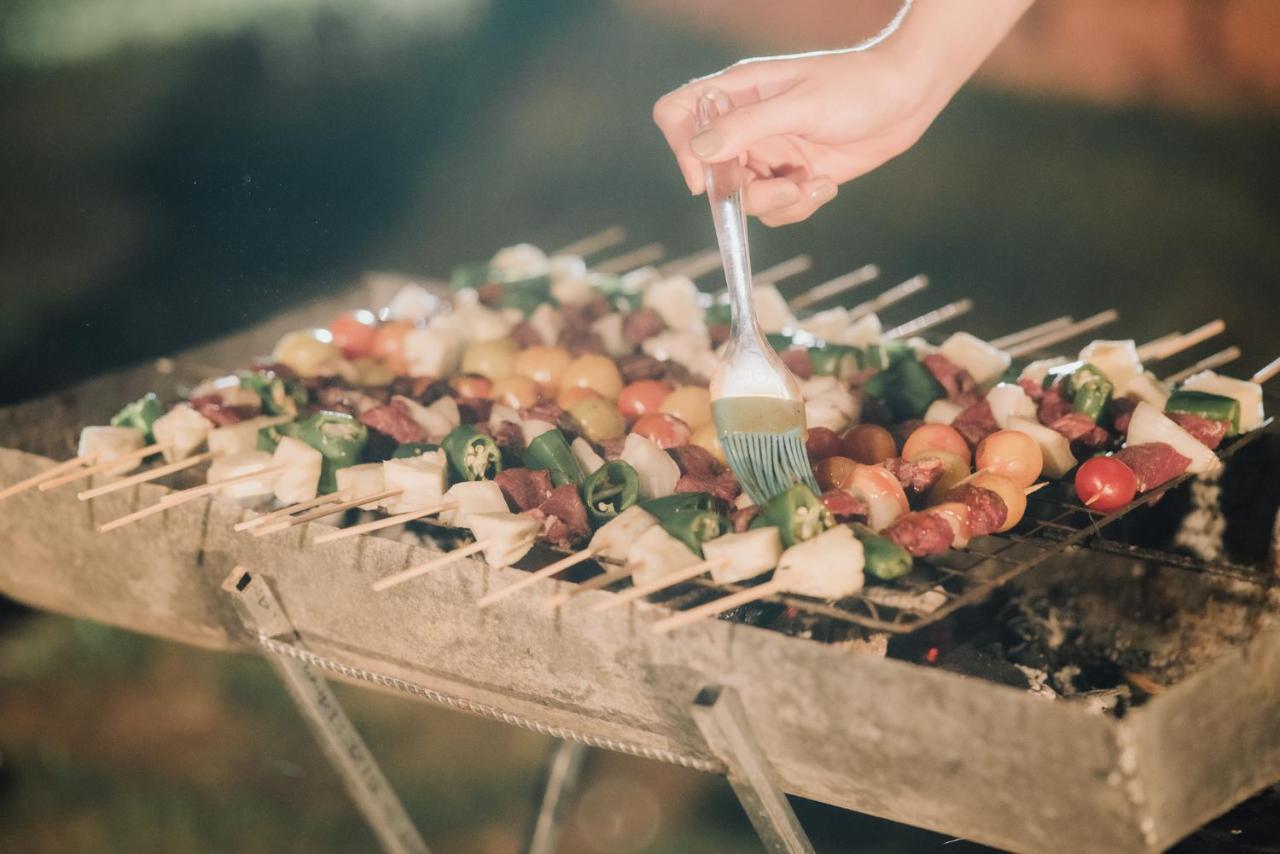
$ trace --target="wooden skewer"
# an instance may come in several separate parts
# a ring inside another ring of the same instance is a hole
[[[856,306],[849,311],[849,322],[855,321],[871,313],[878,312],[927,288],[929,283],[927,276],[918,274],[885,291],[876,297]]]
[[[653,631],[664,633],[749,603],[783,591],[783,581],[774,578],[759,585],[739,591],[684,611],[679,612],[654,624]]]
[[[1039,337],[1028,340],[1009,348],[1006,352],[1014,359],[1071,339],[1117,320],[1120,315],[1115,309],[1109,309]]]
[[[594,270],[599,273],[607,275],[614,275],[621,274],[640,267],[660,261],[666,254],[665,247],[659,243],[651,243],[631,251],[605,260],[594,266]]]
[[[323,495],[319,495],[307,501],[299,502],[241,522],[233,526],[233,531],[240,532],[271,523],[296,513],[322,505],[337,502],[343,500],[349,495],[349,491],[340,491]]]
[[[665,277],[681,275],[691,279],[696,279],[711,272],[720,267],[721,262],[719,253],[717,249],[706,249],[666,263],[658,267],[659,273]]]
[[[98,526],[96,531],[104,533],[150,516],[192,501],[218,489],[266,475],[277,473],[286,469],[286,465],[269,466],[252,472],[245,473],[216,482],[172,493],[164,497],[155,504]]]
[[[1251,376],[1251,381],[1255,383],[1261,384],[1265,383],[1280,373],[1280,357],[1278,357],[1256,372]]]
[[[591,559],[603,551],[603,547],[584,549],[528,574],[510,585],[490,592],[477,601],[478,608],[485,608],[539,581]]]
[[[1024,491],[1024,495],[1030,495],[1050,485],[1050,481],[1044,481],[1025,488]]]
[[[844,293],[879,277],[880,269],[876,264],[868,264],[811,288],[790,298],[788,302],[793,310],[803,310],[840,294]]]
[[[319,535],[313,540],[314,544],[321,544],[343,539],[399,525],[422,518],[456,508],[456,502],[451,501],[430,507],[398,514]]]
[[[379,580],[371,586],[374,591],[380,592],[447,565],[455,561],[482,551],[491,544],[489,540],[479,540],[471,544],[457,548],[431,561],[402,571]]]
[[[1234,361],[1242,355],[1240,348],[1234,345],[1221,351],[1210,355],[1190,366],[1165,377],[1163,381],[1167,384],[1175,384],[1201,371],[1216,369]]]
[[[204,452],[173,463],[168,464],[136,474],[108,484],[79,492],[77,496],[79,500],[84,501],[131,487],[137,484],[151,481],[214,459],[214,452]]]
[[[974,305],[973,301],[968,298],[964,298],[935,309],[885,332],[881,336],[883,340],[891,340],[916,334],[946,323],[971,311]]]
[[[1068,326],[1073,322],[1073,318],[1068,315],[1063,316],[993,339],[989,343],[996,348],[1003,349],[1013,345]]]
[[[1157,353],[1162,348],[1177,340],[1183,333],[1180,331],[1175,331],[1158,337],[1138,346],[1137,351],[1140,360],[1145,361],[1149,354]]]
[[[75,481],[113,468],[123,463],[141,459],[154,454],[161,453],[171,447],[170,443],[155,444],[128,452],[109,461],[99,463],[44,482],[39,485],[40,491],[47,491]]]
[[[57,464],[45,470],[0,490],[0,500],[37,486],[51,479],[56,478],[75,468],[93,462],[93,457],[87,455],[75,457]]]
[[[583,237],[555,251],[553,255],[567,255],[588,256],[613,247],[623,242],[626,238],[626,229],[618,224],[600,231]]]
[[[774,285],[785,279],[808,271],[813,266],[813,260],[808,254],[802,254],[772,266],[752,276],[752,281],[755,286]]]
[[[713,568],[725,564],[726,558],[706,560],[664,575],[644,585],[638,585],[623,591],[610,598],[597,603],[592,609],[593,612],[601,612],[613,609],[632,601],[694,578]]]
[[[332,506],[326,506],[307,514],[280,520],[254,529],[252,532],[254,536],[265,536],[357,507],[396,496],[403,492],[403,488],[395,488],[353,498]]]
[[[1141,361],[1166,359],[1178,353],[1195,346],[1225,331],[1226,326],[1224,320],[1217,319],[1161,345],[1153,352],[1149,351],[1144,354],[1143,350],[1139,349],[1138,354]]]
[[[632,570],[625,568],[619,568],[593,577],[584,581],[557,595],[547,602],[548,609],[554,609],[563,605],[573,598],[588,591],[600,589],[631,576]]]

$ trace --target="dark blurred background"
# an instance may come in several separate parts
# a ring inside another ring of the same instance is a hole
[[[486,0],[7,0],[0,9],[0,403],[23,399],[250,324],[278,308],[343,287],[368,268],[435,274],[519,240],[554,247],[616,222],[680,255],[713,243],[705,202],[688,196],[648,112],[660,93],[747,55],[846,45],[878,29],[896,5],[882,0],[632,0],[619,2]],[[891,282],[925,271],[934,283],[928,294],[889,312],[894,323],[964,295],[978,301],[964,327],[995,336],[1055,315],[1119,308],[1124,336],[1146,339],[1222,316],[1244,355],[1235,372],[1248,373],[1280,353],[1274,330],[1280,223],[1280,5],[1267,0],[1042,0],[913,151],[848,187],[810,223],[751,234],[758,265],[807,251],[817,259],[810,283],[874,260]],[[62,619],[24,615],[0,624],[0,847],[9,851],[368,850],[371,839],[261,663],[217,657]],[[342,692],[437,851],[516,851],[548,742],[538,737],[372,695]],[[752,834],[723,782],[638,761],[598,756],[570,821],[565,850],[750,851]],[[808,806],[804,818],[834,850],[932,851],[946,839]],[[1170,370],[1227,344],[1225,339],[1184,355]],[[631,804],[622,820],[603,805]]]

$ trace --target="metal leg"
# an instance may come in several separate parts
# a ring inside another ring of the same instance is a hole
[[[549,763],[546,787],[527,850],[528,854],[554,854],[559,836],[559,822],[565,807],[577,790],[587,750],[586,746],[578,742],[563,740],[557,743]]]
[[[777,784],[771,767],[754,739],[739,697],[730,687],[705,686],[692,705],[691,712],[709,747],[725,765],[728,779],[766,849],[771,852],[810,853],[814,850],[784,794]]]
[[[323,677],[309,663],[283,655],[270,654],[266,657],[275,670],[385,851],[395,854],[429,854],[429,850],[405,811],[399,799]],[[231,593],[246,627],[252,632],[270,637],[287,636],[296,640],[297,633],[265,580],[255,577],[243,567],[236,567],[222,586]]]

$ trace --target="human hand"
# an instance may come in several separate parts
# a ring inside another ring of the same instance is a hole
[[[971,5],[920,1],[899,32],[870,50],[849,50],[747,60],[674,90],[657,101],[652,114],[671,148],[691,193],[704,192],[703,164],[737,157],[744,165],[744,209],[770,227],[801,221],[836,196],[838,185],[865,174],[911,147],[1029,4],[1031,0],[997,0],[976,16]],[[694,126],[698,96],[714,88],[726,93],[735,108],[699,134]]]

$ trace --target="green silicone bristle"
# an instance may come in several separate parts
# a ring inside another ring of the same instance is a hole
[[[804,443],[804,431],[798,427],[781,433],[736,431],[720,433],[720,439],[729,465],[738,478],[744,490],[754,503],[762,506],[772,497],[798,483],[802,483],[819,492],[810,467]]]

